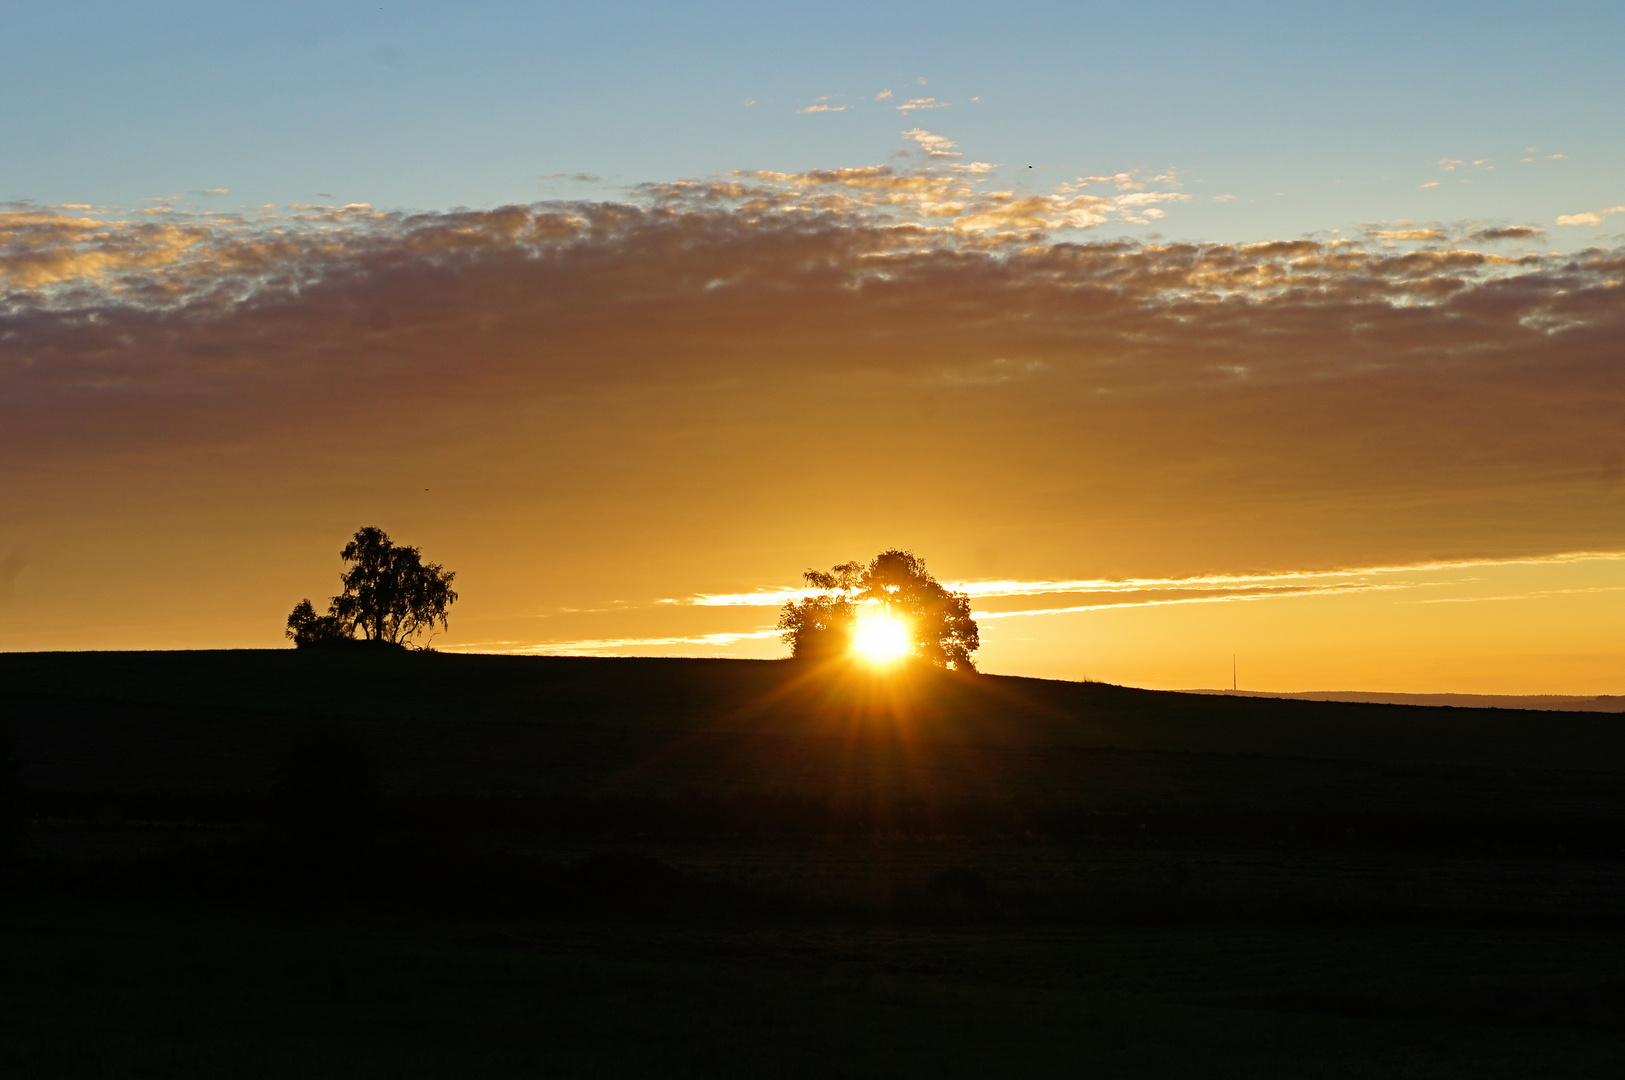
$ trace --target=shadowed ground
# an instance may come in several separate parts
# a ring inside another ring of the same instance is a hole
[[[1611,715],[1255,700],[925,671],[893,679],[773,662],[505,658],[345,651],[0,655],[0,719],[17,733],[14,802],[22,816],[3,894],[0,1075],[652,1075],[1028,1075],[1085,1069],[1108,1075],[1601,1075],[1625,1044],[1625,722]],[[289,769],[335,767],[288,755],[311,732],[344,732],[367,803],[326,801],[288,825]]]

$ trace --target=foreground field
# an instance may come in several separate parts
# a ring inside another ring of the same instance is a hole
[[[0,1076],[895,1075],[1034,1075],[1088,1069],[1101,1075],[1613,1075],[1625,1037],[1625,724],[1619,716],[1254,700],[928,672],[884,681],[855,671],[810,674],[788,663],[468,657],[340,652],[0,655],[0,720],[16,733],[13,851],[0,897]]]

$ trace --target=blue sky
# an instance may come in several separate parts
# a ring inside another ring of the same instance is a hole
[[[1120,231],[1212,240],[1269,239],[1372,222],[1487,221],[1542,225],[1559,248],[1590,243],[1598,228],[1555,226],[1555,218],[1625,204],[1624,6],[1616,4],[820,4],[270,4],[42,4],[11,13],[0,47],[0,143],[10,148],[0,175],[0,199],[134,205],[142,199],[223,188],[230,194],[199,199],[222,210],[267,203],[364,202],[390,209],[478,208],[547,198],[613,195],[617,186],[750,169],[797,170],[883,163],[912,143],[900,133],[920,128],[956,141],[968,160],[999,163],[998,183],[1044,190],[1082,175],[1174,173],[1191,200],[1161,221]],[[546,176],[579,172],[604,178],[597,186]],[[896,107],[918,97],[946,104],[902,113]]]

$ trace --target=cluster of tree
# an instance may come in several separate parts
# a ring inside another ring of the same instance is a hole
[[[897,620],[909,630],[913,655],[939,666],[960,671],[975,671],[970,655],[979,648],[979,632],[966,595],[947,590],[927,572],[923,560],[906,550],[889,550],[879,554],[866,566],[854,561],[835,566],[828,572],[808,569],[803,575],[808,585],[822,592],[784,605],[777,625],[784,641],[797,659],[827,659],[851,653],[855,633],[866,608],[885,618]]]
[[[318,615],[309,599],[301,600],[288,617],[286,634],[299,648],[361,641],[400,647],[408,645],[415,636],[432,630],[437,622],[443,630],[448,626],[447,611],[458,595],[450,586],[455,574],[434,563],[424,563],[419,548],[394,544],[380,528],[366,527],[359,530],[340,553],[348,567],[341,575],[342,593],[332,598],[326,615]]]

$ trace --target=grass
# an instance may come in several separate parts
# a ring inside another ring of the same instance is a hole
[[[182,903],[12,902],[0,933],[0,1073],[28,1077],[197,1076],[1028,1076],[1083,1072],[1111,1076],[1611,1076],[1625,1043],[1617,1027],[1618,991],[1605,981],[1621,957],[1576,934],[1501,935],[1489,940],[1455,931],[1024,929],[876,927],[523,923],[501,927],[229,912]],[[1570,970],[1556,1010],[1520,1005],[1553,998],[1543,971]]]
[[[0,726],[15,730],[19,856],[0,869],[0,1076],[1035,1076],[1584,1076],[1614,1073],[1625,1036],[1625,726],[1614,716],[1272,701],[925,672],[892,684],[852,674],[810,679],[796,665],[768,662],[558,659],[292,652],[0,655]]]

